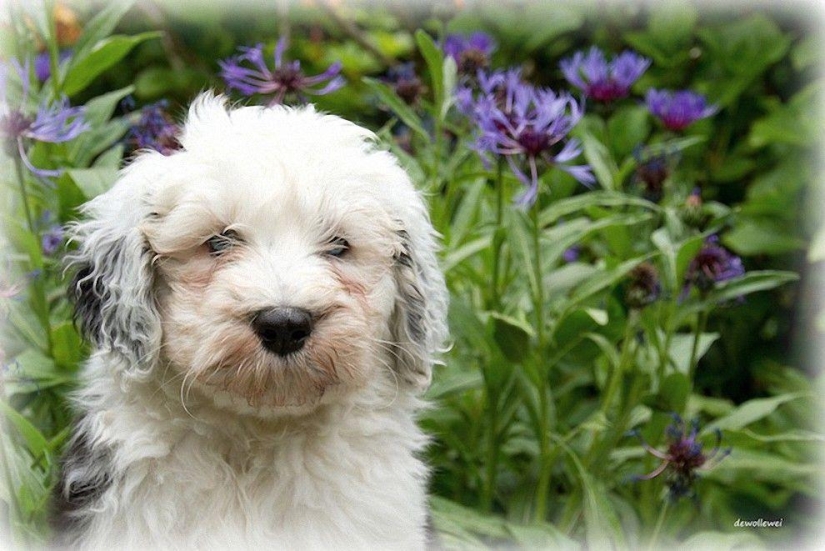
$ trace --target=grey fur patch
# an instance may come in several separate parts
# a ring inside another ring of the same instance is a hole
[[[62,458],[60,477],[53,490],[49,513],[49,522],[52,529],[55,543],[65,544],[73,540],[73,535],[83,530],[88,520],[87,512],[100,498],[112,484],[110,450],[92,444],[85,433],[76,427],[75,432]]]

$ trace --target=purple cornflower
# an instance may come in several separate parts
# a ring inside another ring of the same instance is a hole
[[[62,226],[56,223],[43,233],[41,239],[41,249],[45,255],[49,256],[55,253],[59,248],[62,243],[64,232]]]
[[[167,111],[168,103],[165,99],[145,106],[139,111],[139,117],[130,129],[126,136],[126,140],[132,151],[151,149],[159,152],[164,155],[169,155],[181,148],[177,138],[180,129],[178,125]]]
[[[488,75],[479,72],[480,96],[473,105],[473,116],[480,132],[475,146],[480,154],[491,153],[505,156],[513,172],[527,188],[516,200],[518,205],[527,206],[534,204],[538,194],[538,165],[539,161],[566,171],[579,181],[587,185],[595,181],[589,165],[571,166],[567,164],[581,153],[581,147],[577,139],[568,139],[568,135],[583,114],[581,105],[568,94],[558,94],[548,89],[536,88],[520,81],[518,70]],[[529,172],[528,176],[516,163],[516,157],[525,159]]]
[[[560,67],[566,79],[570,83],[583,91],[586,97],[601,102],[610,102],[627,96],[632,85],[637,81],[650,65],[651,61],[631,51],[626,51],[614,57],[609,63],[601,50],[593,46],[586,55],[583,51],[576,52],[572,57],[560,61]]]
[[[413,62],[408,62],[390,68],[387,73],[385,80],[402,100],[409,105],[415,105],[424,90],[424,86],[421,80],[415,72],[415,66]]]
[[[648,262],[642,262],[629,272],[624,294],[625,298],[625,303],[629,308],[640,309],[656,301],[661,294],[661,285],[658,271],[654,265]]]
[[[650,89],[646,92],[645,100],[649,111],[656,117],[660,119],[666,128],[675,131],[681,131],[696,121],[713,115],[719,110],[717,105],[708,105],[705,96],[687,90],[672,92],[674,91]]]
[[[39,82],[43,83],[50,77],[51,73],[50,56],[49,52],[44,52],[37,55],[34,62],[34,72]],[[69,59],[72,54],[71,50],[64,50],[59,53],[58,60],[58,64],[61,64]]]
[[[701,249],[689,264],[685,277],[684,296],[689,290],[690,286],[695,286],[701,293],[705,293],[713,288],[715,284],[744,275],[745,271],[741,259],[720,245],[718,236],[712,235],[707,238]]]
[[[633,155],[637,163],[635,174],[635,179],[642,188],[642,192],[645,199],[658,203],[664,197],[664,185],[671,173],[672,169],[672,156],[662,153],[653,154],[640,148],[634,150]]]
[[[706,215],[703,208],[703,202],[700,188],[695,187],[685,200],[680,211],[681,218],[690,226],[699,227],[703,226],[706,218]]]
[[[8,154],[12,155],[16,153],[30,171],[39,177],[55,177],[61,174],[63,170],[49,170],[35,167],[29,159],[27,151],[27,143],[33,141],[52,143],[60,143],[72,140],[90,127],[83,119],[84,107],[70,107],[68,98],[64,97],[58,102],[50,103],[44,101],[33,116],[23,111],[22,108],[12,109],[6,100],[6,89],[7,67],[1,69],[4,74],[0,78],[2,93],[0,100],[0,137]],[[29,64],[28,60],[22,65],[14,59],[12,63],[22,82],[23,91],[20,105],[25,105],[29,92]]]
[[[240,48],[241,53],[219,63],[221,68],[221,75],[229,89],[237,89],[242,95],[251,96],[257,94],[274,96],[270,104],[282,104],[287,95],[296,96],[299,101],[306,102],[306,94],[323,95],[334,91],[344,86],[344,79],[339,76],[343,64],[336,62],[320,75],[306,76],[302,70],[300,61],[284,61],[284,52],[287,46],[287,39],[281,38],[277,42],[274,54],[274,68],[270,69],[265,61],[262,43],[252,47]]]
[[[713,449],[705,454],[703,444],[698,441],[698,420],[694,419],[689,430],[683,419],[678,415],[673,413],[673,422],[666,430],[668,444],[665,452],[652,448],[644,439],[638,430],[631,431],[631,435],[636,436],[641,442],[642,447],[649,453],[663,462],[650,474],[633,476],[633,480],[650,480],[666,472],[668,489],[671,500],[677,500],[683,497],[693,495],[693,486],[698,477],[697,470],[705,470],[717,464],[725,457],[731,453],[730,449],[720,450],[722,435],[720,430],[715,431],[716,443]]]
[[[565,263],[569,263],[576,262],[580,258],[581,252],[581,246],[577,245],[573,245],[565,250],[562,256]]]
[[[481,32],[475,32],[468,36],[456,34],[451,34],[446,37],[442,47],[445,54],[455,60],[458,73],[466,76],[475,77],[479,70],[486,69],[489,65],[491,53],[496,49],[496,43],[488,34]]]

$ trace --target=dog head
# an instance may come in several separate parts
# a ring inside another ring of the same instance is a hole
[[[182,387],[224,399],[265,407],[313,405],[328,394],[360,388],[374,377],[390,377],[399,387],[417,393],[429,385],[433,361],[446,336],[446,289],[436,261],[436,240],[423,201],[391,154],[373,147],[371,132],[334,116],[319,114],[311,107],[227,107],[225,99],[206,94],[194,101],[180,137],[181,150],[169,156],[146,151],[128,166],[115,186],[83,207],[85,218],[71,229],[79,249],[69,257],[77,272],[71,287],[79,325],[97,348],[114,355],[127,377],[151,378],[160,365],[171,367]]]

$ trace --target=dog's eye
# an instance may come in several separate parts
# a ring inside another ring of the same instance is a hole
[[[226,230],[220,234],[211,237],[205,242],[210,253],[214,255],[219,255],[230,249],[237,241],[237,233],[233,230]]]
[[[334,237],[329,244],[329,248],[325,252],[327,255],[335,257],[341,257],[350,249],[350,245],[346,239],[339,237]]]

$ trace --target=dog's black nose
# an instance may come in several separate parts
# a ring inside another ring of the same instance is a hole
[[[291,307],[282,307],[259,311],[252,320],[252,326],[265,348],[280,356],[285,356],[301,349],[312,332],[312,317],[310,313],[303,309]]]

